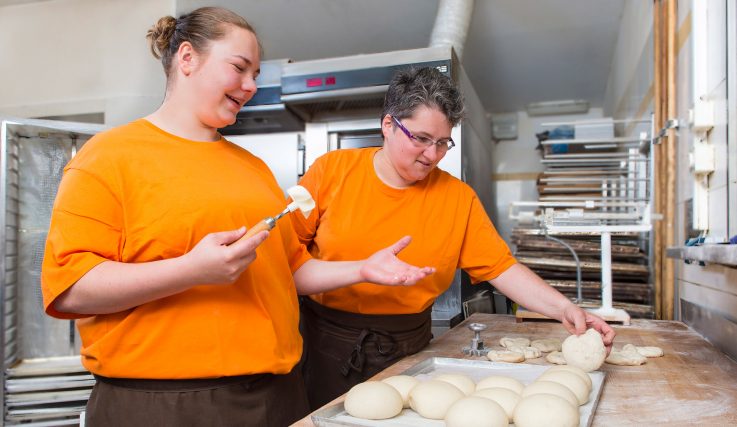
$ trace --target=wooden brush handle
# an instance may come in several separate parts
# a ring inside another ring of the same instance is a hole
[[[270,231],[273,227],[273,219],[271,223],[266,220],[262,220],[247,230],[245,235],[238,239],[235,243],[237,243],[249,238],[261,231]]]

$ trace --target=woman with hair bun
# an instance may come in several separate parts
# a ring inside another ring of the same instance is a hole
[[[259,73],[260,45],[254,30],[243,18],[226,9],[207,6],[180,17],[163,17],[147,32],[152,51],[161,61],[168,80],[163,104],[149,116],[95,135],[67,165],[54,205],[43,265],[41,282],[46,313],[57,318],[76,319],[82,342],[82,363],[97,379],[86,409],[87,426],[154,425],[158,426],[221,425],[286,426],[309,412],[301,372],[294,368],[302,353],[297,294],[311,294],[365,281],[386,285],[410,285],[434,272],[433,268],[418,268],[400,261],[396,256],[409,242],[408,236],[360,261],[330,262],[312,259],[287,220],[278,222],[275,228],[244,239],[246,227],[285,208],[284,194],[264,162],[222,137],[217,130],[235,121],[237,112],[256,93],[255,79]]]

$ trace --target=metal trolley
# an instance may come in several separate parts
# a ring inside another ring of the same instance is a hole
[[[0,287],[1,311],[3,376],[1,389],[3,410],[2,425],[46,426],[77,425],[95,379],[82,367],[79,354],[79,339],[73,321],[54,319],[44,314],[40,284],[40,274],[52,206],[64,168],[80,147],[94,134],[104,129],[99,125],[56,121],[4,118],[0,123],[0,203],[5,214],[1,216],[0,234],[3,244],[0,248],[0,272],[3,281]]]

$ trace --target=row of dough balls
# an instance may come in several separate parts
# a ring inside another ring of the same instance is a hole
[[[403,408],[410,408],[424,418],[444,420],[447,427],[487,427],[506,426],[513,421],[517,427],[579,426],[579,406],[588,402],[592,387],[591,379],[587,373],[577,367],[563,365],[549,368],[527,387],[515,378],[504,376],[490,376],[476,383],[464,374],[441,374],[422,382],[411,376],[402,375],[390,377],[380,381],[370,381],[356,385],[348,392],[344,404],[345,410],[353,417],[367,419],[387,419],[399,415]]]
[[[527,338],[515,337],[502,337],[499,343],[506,350],[490,350],[487,354],[488,360],[515,363],[523,362],[528,359],[533,359],[541,357],[544,352],[560,351],[562,344],[559,339],[553,338],[534,340],[532,341]]]
[[[664,354],[662,348],[654,346],[635,346],[631,344],[626,344],[621,349],[613,348],[608,357],[606,357],[605,362],[610,364],[628,366],[635,366],[644,364],[648,358],[662,357]],[[551,363],[559,365],[566,365],[567,363],[563,353],[559,351],[549,353],[546,357],[546,360]]]

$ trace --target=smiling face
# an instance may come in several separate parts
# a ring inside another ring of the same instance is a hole
[[[189,57],[180,53],[180,64],[183,68],[184,79],[188,95],[188,101],[193,107],[195,116],[205,127],[217,129],[234,123],[241,107],[253,97],[257,90],[255,80],[260,70],[260,54],[257,38],[252,32],[229,24],[225,37],[210,43],[209,48],[206,52],[196,52],[192,50]]]
[[[391,180],[387,184],[397,187],[406,187],[424,179],[437,165],[448,151],[438,150],[437,145],[423,146],[409,138],[405,133],[394,124],[391,116],[385,115],[382,121],[382,131],[384,138],[383,154],[386,166],[391,166],[379,172],[386,179]],[[411,116],[401,119],[400,122],[415,136],[428,138],[435,141],[450,139],[452,127],[447,118],[441,111],[436,108],[419,105]]]

